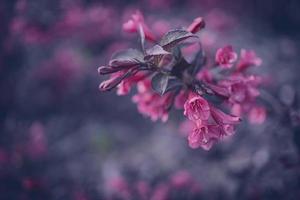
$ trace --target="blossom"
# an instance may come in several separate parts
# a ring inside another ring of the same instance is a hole
[[[210,83],[208,82],[212,82],[213,78],[213,75],[209,69],[204,68],[204,69],[201,70],[197,75],[197,79]]]
[[[127,200],[131,199],[131,196],[130,187],[127,181],[121,177],[116,177],[116,178],[109,180],[110,181],[106,183],[106,187],[107,191],[108,192],[110,196],[115,196],[121,199]]]
[[[253,50],[249,50],[241,49],[240,55],[240,59],[237,65],[237,69],[238,71],[242,71],[248,68],[248,67],[255,66],[260,66],[262,63],[261,57],[260,59]]]
[[[210,108],[212,118],[216,121],[217,124],[222,125],[235,125],[239,123],[241,121],[239,117],[230,115],[225,113],[222,111],[212,106],[211,105],[211,110]]]
[[[150,185],[145,181],[140,180],[140,182],[139,180],[136,184],[136,189],[141,200],[145,200],[149,198],[148,197],[151,191]]]
[[[121,72],[113,74],[112,74],[110,78],[110,79],[103,81],[99,86],[100,91],[108,91],[112,89],[121,83],[124,78],[125,78],[126,74],[127,73]]]
[[[145,34],[145,38],[151,41],[155,41],[155,37],[153,33],[151,32],[149,27],[145,24],[143,15],[142,14],[140,11],[136,11],[136,13],[132,15],[130,20],[129,20],[123,24],[123,30],[126,32],[132,33],[137,32],[139,31],[139,27],[143,27],[142,28]]]
[[[205,150],[210,150],[213,145],[217,142],[220,137],[220,128],[216,125],[199,125],[197,126],[196,126],[190,134],[189,133],[188,140],[189,146],[194,149],[201,147]]]
[[[135,75],[123,80],[117,87],[117,94],[120,95],[125,95],[129,93],[133,85],[134,85],[145,78],[147,76],[143,75],[145,74],[139,73]]]
[[[173,95],[172,93],[168,93],[163,96],[161,96],[153,91],[152,92],[151,84],[149,80],[144,80],[139,82],[138,82],[137,86],[138,92],[137,94],[133,96],[132,101],[133,99],[133,102],[137,103],[138,109],[140,113],[151,118],[151,120],[156,121],[160,118],[165,123],[168,119],[168,111],[171,104]]]
[[[238,74],[233,75],[226,80],[220,82],[219,85],[228,89],[229,93],[228,102],[230,106],[231,113],[237,116],[241,116],[245,113],[247,113],[248,118],[251,123],[257,123],[259,124],[264,122],[266,115],[265,108],[257,107],[255,102],[256,98],[260,95],[258,88],[261,82],[261,78],[253,75],[247,76],[240,73],[236,73]]]
[[[205,150],[210,150],[214,144],[224,137],[225,136],[230,136],[234,134],[235,132],[235,125],[236,125],[240,122],[240,118],[239,117],[231,116],[212,106],[210,106],[210,115],[209,119],[205,121],[201,120],[197,120],[193,125],[194,126],[191,132],[189,133],[188,138],[188,142],[190,147],[194,149],[201,147]],[[191,128],[187,128],[188,131]],[[189,124],[190,126],[193,124]]]
[[[200,186],[197,180],[186,170],[183,169],[178,171],[173,174],[166,180],[153,181],[149,182],[144,180],[141,180],[130,177],[130,179],[125,179],[125,177],[121,177],[112,179],[107,181],[105,185],[106,186],[105,190],[107,199],[120,199],[124,200],[128,199],[151,200],[161,200],[172,199],[178,196],[187,196],[195,198],[200,196]]]
[[[182,188],[188,186],[192,183],[193,180],[191,175],[186,170],[183,170],[179,171],[172,175],[170,179],[171,183],[174,186],[172,187],[178,188]]]
[[[202,120],[206,120],[209,118],[210,114],[210,108],[208,102],[202,97],[201,96],[194,93],[190,93],[189,96],[188,100],[185,102],[184,107],[184,115],[188,117],[189,119],[193,121]]]
[[[223,48],[218,49],[216,53],[215,59],[216,63],[220,65],[221,67],[226,68],[230,68],[234,65],[233,64],[237,59],[237,55],[233,50],[232,46],[228,45]]]
[[[219,85],[224,87],[228,89],[229,93],[229,102],[233,104],[238,103],[244,103],[253,102],[258,95],[260,94],[258,90],[258,86],[260,85],[261,80],[259,77],[251,75],[252,76],[246,76],[242,74],[236,74],[231,76],[225,80],[219,82]]]
[[[47,140],[45,130],[44,131],[45,127],[39,122],[34,122],[31,126],[29,132],[29,140],[27,144],[27,150],[29,155],[33,158],[38,158],[44,156],[47,152],[48,148],[47,147]]]
[[[170,188],[168,184],[164,183],[160,183],[154,190],[152,195],[150,199],[151,200],[163,200],[168,199],[170,191]]]
[[[266,109],[264,107],[260,106],[255,106],[257,107],[253,107],[250,111],[248,115],[249,122],[253,124],[261,124],[265,121],[266,117]]]
[[[192,33],[196,33],[198,32],[205,27],[205,23],[202,17],[199,17],[195,19],[194,20],[189,26],[187,29],[188,31]]]

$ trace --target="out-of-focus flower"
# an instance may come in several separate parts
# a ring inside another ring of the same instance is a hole
[[[155,41],[155,37],[153,33],[151,31],[149,27],[145,24],[143,15],[142,14],[140,11],[136,11],[136,13],[132,15],[130,20],[123,24],[123,30],[130,33],[138,32],[139,31],[139,27],[143,28],[143,30],[145,34],[146,39],[147,39],[151,41]]]
[[[220,65],[221,67],[226,68],[231,68],[236,60],[237,60],[237,53],[234,52],[232,46],[228,45],[229,46],[226,46],[217,50],[215,58],[216,63]]]
[[[260,66],[262,63],[261,57],[260,59],[253,50],[249,50],[241,49],[239,62],[238,62],[237,66],[237,70],[240,71],[246,70],[248,68],[252,66]]]
[[[200,193],[200,187],[198,182],[188,171],[184,170],[179,170],[173,174],[166,180],[162,180],[151,182],[143,180],[139,180],[132,177],[128,180],[123,177],[115,178],[107,181],[106,186],[106,196],[110,199],[116,199],[125,200],[129,199],[150,200],[161,200],[172,199],[178,195],[182,195],[192,197],[199,197]]]
[[[47,139],[45,133],[44,127],[41,123],[37,122],[34,122],[30,128],[29,133],[29,141],[27,145],[27,149],[29,154],[30,155],[34,158],[37,158],[43,156],[46,152],[47,154]]]
[[[109,195],[109,196],[124,200],[130,200],[132,197],[132,195],[130,191],[130,187],[128,183],[125,179],[121,177],[117,177],[117,178],[112,179],[107,182],[106,185],[107,192]]]
[[[129,93],[132,87],[133,86],[146,77],[147,76],[142,73],[137,73],[139,74],[136,74],[128,78],[123,80],[117,87],[117,94],[120,95],[125,95]]]
[[[168,119],[168,111],[172,102],[173,95],[172,93],[168,93],[162,96],[161,96],[153,91],[151,87],[151,84],[149,80],[143,80],[145,81],[140,81],[137,85],[138,92],[137,94],[133,96],[132,100],[137,104],[139,112],[151,118],[151,120],[156,121],[160,118],[165,123]]]
[[[189,26],[187,29],[188,31],[192,33],[196,33],[198,32],[205,27],[205,23],[202,17],[199,17],[195,19],[194,20]]]
[[[211,72],[207,69],[206,70],[205,68],[201,70],[197,75],[197,79],[202,80],[200,81],[204,81],[208,83],[209,83],[213,80],[213,76]]]
[[[227,88],[230,94],[229,102],[233,104],[238,103],[243,103],[245,104],[254,100],[260,94],[257,88],[262,80],[259,77],[251,75],[252,76],[247,76],[240,74],[236,74],[231,76],[227,79],[220,82],[219,85],[223,86],[223,87]]]
[[[160,184],[155,188],[151,197],[150,200],[163,200],[168,199],[169,194],[170,190],[169,184],[168,186],[166,183],[162,183]]]
[[[190,173],[185,170],[180,170],[182,171],[179,171],[172,175],[170,179],[172,186],[176,188],[182,188],[188,186],[193,182],[193,178],[192,178]]]
[[[255,124],[261,124],[265,121],[266,117],[266,109],[264,107],[260,106],[255,106],[257,107],[253,107],[250,111],[248,117],[250,123]]]
[[[240,117],[244,115],[248,116],[248,117],[251,123],[249,111],[250,113],[251,109],[256,107],[256,99],[260,94],[258,87],[260,86],[261,82],[261,78],[257,76],[250,75],[250,76],[245,75],[241,73],[236,73],[228,78],[228,79],[220,81],[218,85],[223,87],[227,89],[229,93],[228,100],[226,101],[230,104],[231,113],[235,115]]]
[[[145,181],[138,181],[136,184],[136,189],[141,200],[148,200],[151,190],[151,188],[149,184]]]

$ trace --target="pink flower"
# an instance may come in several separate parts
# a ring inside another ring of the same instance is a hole
[[[155,37],[153,33],[151,32],[149,27],[145,24],[143,15],[142,15],[140,11],[136,11],[136,13],[131,16],[133,18],[123,24],[123,30],[130,33],[134,33],[139,31],[139,27],[141,26],[142,27],[145,34],[145,38],[151,41],[155,41]]]
[[[172,175],[170,179],[172,186],[178,189],[179,188],[181,188],[189,186],[193,181],[192,177],[190,173],[184,170],[180,170],[182,171],[179,171]]]
[[[228,88],[221,85],[212,84],[208,83],[206,83],[206,84],[215,94],[220,96],[223,97],[229,97],[229,92]]]
[[[31,126],[29,130],[29,140],[27,146],[27,150],[30,156],[34,158],[38,158],[44,156],[47,152],[47,140],[45,132],[44,127],[41,123],[37,122],[34,122]]]
[[[112,74],[110,78],[110,79],[103,81],[99,86],[100,91],[108,91],[112,89],[121,83],[125,76],[125,73],[120,71],[120,72]]]
[[[227,79],[227,80],[222,81],[218,84],[220,85],[227,88],[229,92],[229,102],[233,104],[237,103],[241,104],[241,103],[245,104],[254,101],[256,97],[260,94],[258,90],[258,87],[261,81],[262,80],[258,77],[254,76],[245,76],[241,74],[235,74]]]
[[[220,110],[211,106],[211,115],[214,120],[219,126],[221,129],[220,136],[230,136],[234,134],[235,132],[235,125],[237,125],[242,120],[238,117],[227,114]]]
[[[212,82],[213,78],[213,75],[209,69],[202,69],[197,75],[197,79],[201,80],[202,81],[208,82],[208,83]]]
[[[231,111],[232,115],[241,116],[246,113],[251,123],[262,123],[264,120],[266,115],[263,109],[257,109],[255,106],[255,102],[256,98],[260,95],[258,88],[261,82],[261,78],[256,76],[247,76],[238,73],[221,82],[218,84],[224,87],[227,87],[229,94],[228,102],[230,106]]]
[[[117,177],[117,178],[112,179],[108,182],[106,184],[106,188],[109,195],[110,196],[114,196],[124,200],[130,200],[131,198],[130,186],[129,185],[127,181],[121,177]]]
[[[164,183],[160,183],[154,190],[152,195],[150,199],[151,200],[164,200],[168,199],[169,194],[170,190],[170,189],[168,185]]]
[[[250,123],[255,124],[261,124],[265,121],[266,117],[266,109],[264,107],[256,106],[257,107],[253,107],[250,111],[248,117]]]
[[[199,17],[195,19],[194,20],[189,26],[187,29],[187,31],[191,32],[192,33],[196,33],[198,32],[205,27],[205,23],[202,17]]]
[[[228,45],[223,48],[218,49],[216,53],[215,59],[216,63],[220,65],[221,67],[226,68],[230,68],[234,65],[233,64],[237,59],[237,55],[233,50],[232,46]]]
[[[139,81],[143,80],[146,76],[143,74],[139,73],[126,79],[121,82],[117,87],[117,94],[120,95],[125,95],[129,93],[133,85],[137,84]]]
[[[195,127],[193,131],[189,134],[188,139],[189,146],[194,149],[201,147],[202,148],[205,150],[210,150],[213,145],[219,140],[221,134],[220,133],[221,130],[220,130],[219,126],[215,125],[199,125]]]
[[[194,149],[200,147],[204,149],[204,150],[208,150],[217,142],[223,137],[226,136],[230,136],[234,134],[235,132],[235,125],[239,123],[240,122],[240,118],[226,114],[220,110],[211,106],[210,105],[210,109],[211,117],[205,121],[200,120],[196,121],[195,125],[193,129],[188,136],[188,138],[189,146]]]
[[[150,193],[151,189],[148,183],[144,181],[138,181],[136,184],[136,189],[139,195],[141,200],[147,200]]]
[[[189,119],[193,121],[202,120],[206,120],[209,118],[210,114],[210,108],[208,102],[202,97],[201,96],[194,93],[190,93],[189,96],[188,100],[185,102],[184,107],[184,115],[188,117]]]
[[[231,108],[231,114],[236,116],[241,117],[242,116],[242,112],[243,112],[241,104],[236,103],[232,105]]]
[[[141,81],[137,83],[138,94],[134,95],[132,99],[137,104],[139,112],[146,116],[150,117],[152,121],[156,121],[160,118],[165,123],[168,119],[168,113],[170,106],[172,102],[173,94],[171,93],[166,93],[165,95],[161,96],[152,90],[150,80],[146,79],[148,80]]]
[[[261,58],[257,57],[256,53],[252,50],[249,50],[241,49],[240,55],[240,59],[237,65],[237,69],[238,71],[242,71],[252,66],[259,66],[263,63],[262,62]]]
[[[137,74],[137,72],[135,68],[130,68],[132,69],[119,70],[118,68],[118,71],[111,74],[110,79],[104,81],[99,85],[99,89],[102,91],[108,91],[118,86],[118,89],[117,94],[120,95],[124,95],[128,93],[133,85],[139,81],[145,78],[145,76],[141,73]],[[109,73],[113,73],[110,71],[114,70],[113,68],[104,66],[98,68],[98,73],[102,73],[104,74]]]
[[[212,118],[216,121],[217,124],[222,125],[235,125],[237,124],[242,120],[238,117],[227,114],[216,108],[212,106],[211,105],[211,110],[210,108]]]

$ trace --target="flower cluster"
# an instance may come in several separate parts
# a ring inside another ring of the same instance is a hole
[[[187,28],[175,29],[164,34],[159,41],[146,23],[141,13],[137,11],[128,22],[124,23],[123,30],[130,33],[137,32],[140,37],[141,50],[135,49],[122,50],[113,55],[108,65],[99,67],[98,71],[100,75],[112,74],[109,79],[101,83],[99,87],[101,91],[107,91],[117,87],[117,95],[123,95],[128,94],[133,86],[137,84],[137,94],[132,99],[137,104],[139,112],[155,121],[158,120],[167,121],[169,112],[173,105],[178,109],[184,109],[184,114],[192,123],[188,137],[189,147],[194,148],[202,148],[208,151],[219,139],[235,134],[236,125],[240,123],[243,114],[248,113],[249,121],[255,123],[261,123],[265,120],[266,114],[265,108],[256,104],[256,99],[260,94],[258,88],[261,84],[261,77],[251,74],[248,69],[255,66],[260,66],[262,61],[253,51],[242,49],[239,57],[230,44],[217,50],[214,62],[208,62],[208,58],[205,54],[199,39],[199,33],[205,26],[204,18],[198,17]],[[221,106],[230,110],[232,114],[227,114],[218,107]],[[210,67],[209,63],[216,63]],[[145,42],[150,41],[152,46]]]
[[[110,179],[106,183],[106,194],[107,198],[113,200],[117,199],[122,200],[136,199],[143,200],[153,200],[176,199],[180,199],[183,197],[189,197],[189,199],[198,199],[201,194],[199,183],[195,180],[189,172],[185,170],[180,170],[171,175],[167,181],[160,181],[154,184],[144,180],[129,181],[122,177],[118,177]]]
[[[48,45],[61,39],[68,40],[73,38],[77,38],[77,40],[81,41],[85,44],[91,44],[97,42],[101,42],[102,40],[111,38],[115,30],[113,26],[114,23],[117,19],[115,11],[111,8],[99,4],[95,4],[86,8],[75,2],[69,2],[66,7],[66,2],[60,1],[54,5],[61,7],[61,14],[56,15],[52,13],[54,20],[49,22],[49,20],[42,17],[38,18],[40,13],[36,12],[34,17],[28,14],[32,12],[29,1],[25,0],[18,0],[15,9],[15,14],[10,25],[10,33],[6,43],[8,44],[14,42],[19,41],[26,45]],[[50,2],[51,5],[54,2]]]

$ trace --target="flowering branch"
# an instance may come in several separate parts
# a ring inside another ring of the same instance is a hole
[[[204,20],[200,17],[195,19],[187,29],[175,29],[168,32],[159,40],[146,24],[141,13],[137,12],[123,26],[124,31],[139,33],[142,50],[130,49],[120,51],[114,54],[107,66],[103,66],[98,69],[99,75],[111,74],[111,78],[101,83],[99,87],[101,91],[108,91],[116,87],[119,95],[128,94],[133,85],[137,85],[137,92],[132,99],[137,104],[139,112],[155,121],[161,119],[164,123],[168,118],[168,114],[173,104],[178,109],[184,109],[184,114],[193,124],[188,137],[189,147],[194,148],[201,147],[207,151],[220,139],[234,134],[236,125],[240,123],[242,114],[248,113],[249,121],[255,123],[262,123],[267,115],[264,107],[256,105],[256,99],[260,94],[258,88],[261,83],[261,78],[248,73],[248,68],[261,65],[262,61],[253,51],[242,49],[238,61],[238,55],[230,45],[217,50],[213,67],[207,64],[208,58],[203,50],[197,33],[205,27]],[[226,114],[215,105],[222,105],[230,109],[232,114]],[[193,51],[185,55],[186,49],[192,46]],[[147,44],[147,40],[151,45]]]

